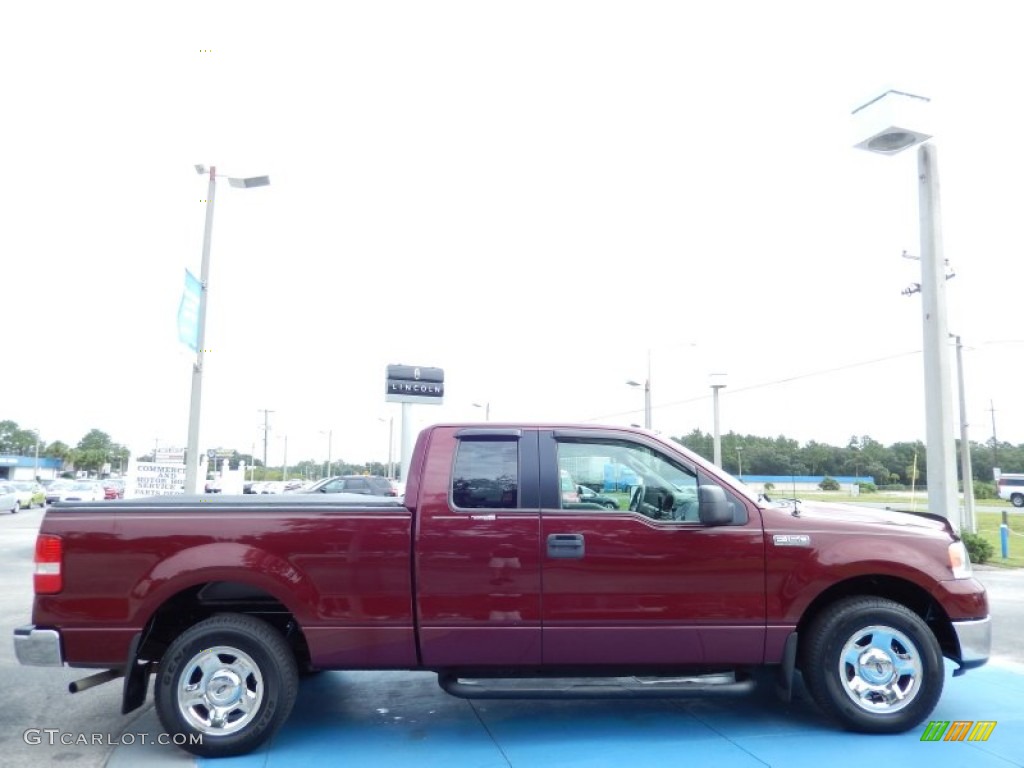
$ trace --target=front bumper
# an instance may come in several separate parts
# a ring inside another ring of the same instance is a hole
[[[960,649],[960,656],[959,660],[962,670],[977,667],[986,663],[990,655],[991,645],[991,617],[977,620],[952,621],[952,626],[956,634]]]
[[[39,629],[32,625],[14,628],[14,643],[16,656],[20,664],[34,666],[63,666],[63,658],[59,631],[48,629]]]

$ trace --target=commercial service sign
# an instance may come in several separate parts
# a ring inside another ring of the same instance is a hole
[[[131,462],[125,484],[125,498],[134,498],[163,495],[177,495],[184,494],[184,488],[186,468],[184,464],[173,464],[146,462]]]

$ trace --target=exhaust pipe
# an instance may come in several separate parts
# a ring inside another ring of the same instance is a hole
[[[70,683],[68,687],[70,693],[74,694],[91,688],[118,678],[123,676],[123,670],[110,669],[92,675],[77,681]]]

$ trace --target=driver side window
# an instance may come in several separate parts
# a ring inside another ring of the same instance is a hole
[[[574,439],[559,439],[557,452],[560,481],[561,508],[569,510],[629,510],[657,521],[699,523],[698,480],[694,471],[645,446],[622,441]]]

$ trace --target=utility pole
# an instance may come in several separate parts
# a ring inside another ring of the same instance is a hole
[[[962,483],[964,503],[964,513],[961,525],[974,534],[977,530],[975,516],[973,492],[973,473],[971,461],[966,405],[961,336],[953,335],[956,342],[956,351],[958,376],[960,422],[960,452]]]
[[[992,424],[992,445],[993,465],[993,469],[998,468],[997,449],[997,444],[998,444],[996,432],[996,427],[994,402],[990,399],[990,409]]]
[[[268,451],[269,425],[269,414],[276,412],[268,409],[258,409],[258,412],[262,412],[264,414],[263,437],[263,457],[264,461],[263,470],[263,478],[266,479]]]

